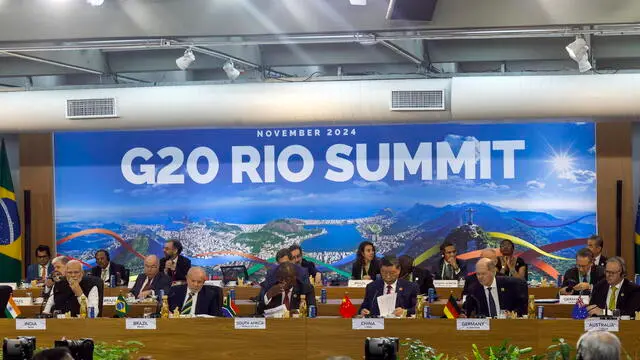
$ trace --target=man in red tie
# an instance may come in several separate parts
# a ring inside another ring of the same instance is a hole
[[[279,265],[276,271],[277,282],[268,289],[263,287],[260,293],[257,314],[263,314],[265,309],[269,309],[284,305],[290,311],[299,309],[301,294],[306,296],[307,307],[311,305],[315,305],[315,292],[313,287],[307,282],[303,282],[295,275],[297,274],[296,265],[290,262],[286,262]]]
[[[396,294],[395,309],[392,314],[396,316],[401,316],[406,309],[408,315],[415,314],[415,307],[419,290],[417,284],[399,278],[400,272],[400,264],[398,259],[393,256],[387,256],[382,259],[380,271],[382,279],[376,280],[368,284],[365,291],[365,297],[360,308],[360,315],[367,316],[380,316],[380,311],[377,300],[378,296]]]

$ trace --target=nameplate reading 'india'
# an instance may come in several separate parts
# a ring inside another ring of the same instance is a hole
[[[458,286],[458,281],[456,280],[434,280],[433,282],[435,287],[438,288],[457,288]]]
[[[384,318],[353,318],[352,321],[352,330],[384,330]]]
[[[16,319],[16,330],[46,330],[46,319]]]
[[[33,299],[30,297],[13,297],[14,302],[19,306],[28,306],[33,305]]]
[[[565,304],[574,305],[580,297],[581,297],[584,304],[589,304],[590,298],[588,295],[581,295],[583,296],[575,295],[561,295],[559,299],[559,303],[561,304]]]
[[[482,331],[490,331],[490,319],[464,319],[458,318],[456,324],[458,330]]]
[[[614,332],[619,332],[619,320],[615,319],[607,319],[589,318],[584,321],[584,331],[598,330]]]
[[[152,318],[126,318],[126,330],[156,330],[157,326],[156,319]]]
[[[117,300],[117,297],[104,297],[103,300],[103,305],[115,305]]]
[[[234,325],[235,329],[247,329],[251,330],[258,329],[266,329],[266,318],[234,318]]]
[[[349,280],[348,283],[348,287],[355,288],[364,288],[373,280]]]

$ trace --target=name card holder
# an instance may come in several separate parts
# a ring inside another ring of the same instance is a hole
[[[103,306],[106,305],[115,305],[117,300],[117,297],[113,297],[112,296],[108,297],[103,297]]]
[[[589,304],[590,298],[588,295],[581,295],[583,296],[577,295],[561,295],[559,298],[559,302],[560,304],[564,304],[575,305],[577,301],[581,296],[582,301],[585,305]]]
[[[16,330],[46,330],[46,319],[16,319]]]
[[[473,318],[457,318],[456,321],[456,329],[460,331],[490,331],[490,319],[484,318],[486,319],[477,318],[479,319]]]
[[[234,328],[237,329],[255,330],[260,329],[266,329],[266,318],[238,318],[238,317],[234,319]]]
[[[593,330],[601,330],[613,332],[619,332],[619,320],[615,319],[605,319],[593,318],[589,318],[584,320],[584,328],[585,332]]]
[[[435,289],[436,288],[458,288],[460,283],[456,280],[435,280],[433,281]]]
[[[126,330],[157,330],[157,323],[155,318],[127,318],[125,326]]]
[[[352,321],[352,330],[384,330],[384,318],[353,318]]]
[[[349,280],[348,283],[348,287],[353,288],[365,288],[368,284],[372,282],[372,280]]]
[[[14,302],[19,306],[29,306],[33,305],[33,299],[30,297],[13,297]]]

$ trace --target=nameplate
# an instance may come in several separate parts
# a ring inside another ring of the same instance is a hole
[[[16,319],[16,330],[46,330],[46,319]]]
[[[589,304],[590,298],[588,295],[581,295],[583,296],[577,295],[561,295],[559,299],[559,304],[564,304],[575,305],[579,297],[580,298],[581,296],[583,304]]]
[[[593,318],[589,318],[584,320],[584,331],[598,330],[614,332],[619,332],[619,321],[616,319],[605,319]]]
[[[14,302],[19,306],[29,306],[33,305],[33,299],[30,297],[13,297]]]
[[[126,330],[156,330],[157,327],[155,318],[126,318]]]
[[[103,305],[115,305],[117,301],[117,297],[113,297],[112,296],[108,297],[104,297],[103,300]]]
[[[17,284],[18,283],[12,282],[14,283],[0,282],[0,286],[8,286],[12,288],[12,290],[16,290]]]
[[[464,331],[490,331],[490,319],[460,318],[456,319],[456,324],[457,330]]]
[[[435,288],[457,288],[459,284],[460,283],[456,280],[435,280],[433,281]]]
[[[372,282],[372,280],[349,280],[348,283],[348,287],[355,288],[365,288],[368,284]]]
[[[353,318],[352,321],[352,330],[384,330],[384,318]]]
[[[39,297],[34,299],[34,304],[36,305],[40,305],[44,302],[44,298],[43,297]]]
[[[208,280],[203,284],[207,285],[221,287],[223,287],[222,280]]]
[[[266,318],[234,318],[234,329],[246,329],[250,330],[259,329],[266,329]]]
[[[57,314],[56,317],[58,319],[67,319],[67,318],[66,314]]]

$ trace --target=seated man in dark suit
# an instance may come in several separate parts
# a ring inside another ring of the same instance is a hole
[[[168,276],[163,273],[159,272],[159,258],[155,255],[148,255],[144,261],[144,274],[139,274],[131,291],[132,296],[139,299],[144,299],[149,297],[153,297],[160,293],[160,290],[164,290],[164,293],[168,295],[171,281]]]
[[[429,270],[420,268],[413,266],[414,258],[408,255],[403,255],[398,258],[400,264],[401,270],[399,277],[401,279],[413,282],[417,284],[419,288],[419,294],[424,294],[428,293],[428,288],[435,288],[433,282],[433,277]]]
[[[191,267],[187,274],[187,284],[172,286],[168,298],[170,310],[179,309],[181,315],[199,315],[222,316],[222,291],[219,287],[213,286],[203,286],[206,279],[206,272],[200,267]]]
[[[618,309],[621,315],[635,316],[635,311],[640,311],[640,288],[625,278],[626,272],[626,264],[622,258],[617,256],[608,258],[605,269],[605,278],[595,285],[593,288],[588,308],[589,314],[593,316],[606,315],[613,315],[613,310]]]
[[[183,247],[180,241],[176,240],[168,240],[165,244],[163,250],[164,256],[160,261],[160,271],[166,274],[171,279],[172,283],[183,284],[186,280],[186,276],[188,271],[191,266],[191,262],[190,259],[182,255]]]
[[[258,301],[257,314],[262,315],[266,309],[271,309],[283,305],[291,312],[299,308],[301,296],[305,294],[307,306],[315,305],[315,291],[308,281],[304,282],[299,279],[296,274],[297,272],[295,264],[288,262],[278,265],[275,275],[277,282],[267,286],[269,287],[262,286]]]
[[[39,245],[35,251],[36,263],[30,264],[27,269],[27,275],[26,279],[30,282],[36,280],[39,282],[45,282],[47,278],[53,271],[53,266],[51,262],[51,252],[49,246],[43,245]]]
[[[301,248],[299,244],[294,244],[289,247],[290,255],[291,253],[292,262],[306,269],[310,277],[312,277],[315,284],[322,284],[321,273],[317,271],[316,267],[314,263],[303,258],[303,253]]]
[[[90,275],[84,277],[84,271],[80,262],[76,260],[71,260],[66,265],[63,276],[60,280],[54,283],[51,293],[44,308],[43,313],[51,313],[57,311],[64,313],[70,312],[73,317],[79,315],[80,309],[81,297],[84,295],[87,299],[87,308],[94,307],[96,317],[100,316],[102,306],[103,292],[104,285],[101,279]]]
[[[396,293],[396,300],[395,309],[392,314],[399,317],[406,310],[408,315],[414,314],[419,289],[417,284],[399,278],[401,269],[399,261],[396,257],[390,256],[382,258],[380,271],[381,279],[376,280],[368,284],[365,290],[365,296],[360,308],[360,315],[380,316],[380,311],[377,300],[378,296]]]
[[[466,277],[464,287],[462,293],[463,296],[468,294],[471,287],[479,283],[478,278],[476,272]],[[484,248],[480,254],[480,258],[486,258],[491,260],[496,265],[498,261],[496,251],[492,248]],[[502,276],[502,274],[496,272],[496,276]]]
[[[116,277],[116,286],[128,285],[127,273],[123,265],[118,264],[110,261],[110,256],[107,250],[102,249],[95,252],[96,266],[91,269],[91,275],[102,279],[102,281],[110,287],[111,279],[110,281],[112,275]]]
[[[576,255],[576,266],[567,270],[564,276],[562,285],[559,291],[559,295],[589,295],[593,286],[599,282],[604,278],[604,268],[594,265],[593,260],[593,253],[587,248],[583,248],[578,251]]]
[[[483,258],[476,263],[476,274],[479,282],[470,287],[464,307],[466,316],[471,317],[497,317],[501,310],[516,312],[520,316],[527,314],[528,296],[528,288],[526,282],[516,278],[504,276],[496,277],[496,265],[491,259]]]
[[[467,275],[466,263],[462,262],[457,259],[457,250],[455,244],[447,240],[446,240],[440,245],[441,258],[435,273],[435,280],[459,280]]]

